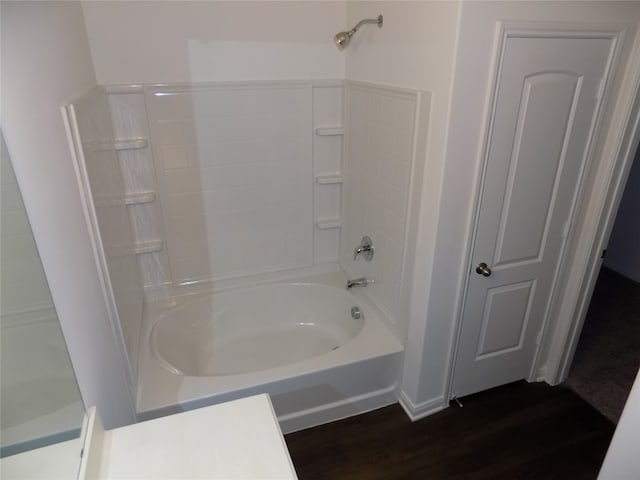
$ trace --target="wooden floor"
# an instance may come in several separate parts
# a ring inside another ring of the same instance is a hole
[[[326,425],[290,434],[285,437],[299,479],[429,479],[536,479],[595,479],[614,430],[614,425],[568,388],[520,382],[463,398],[464,408],[454,406],[412,424],[398,404],[362,415]]]

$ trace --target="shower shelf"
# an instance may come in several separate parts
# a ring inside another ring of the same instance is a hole
[[[155,240],[153,241],[141,242],[135,244],[134,253],[137,254],[143,254],[157,252],[163,249],[163,240]]]
[[[342,175],[338,174],[327,174],[325,175],[316,175],[315,179],[317,183],[322,185],[329,184],[339,184],[343,183],[343,179]]]
[[[106,196],[96,197],[94,200],[96,207],[110,207],[122,205],[122,204],[129,205],[148,203],[155,201],[155,191],[148,191],[146,192],[142,192],[122,195]]]
[[[151,203],[155,201],[155,191],[145,191],[147,192],[142,192],[127,194],[125,196],[125,205],[133,205],[140,204]]]
[[[325,219],[318,219],[315,223],[318,229],[324,230],[327,229],[333,229],[340,228],[341,226],[341,220],[337,218],[327,218]]]
[[[335,126],[331,127],[318,127],[314,130],[318,136],[339,136],[344,135],[344,128],[341,126]]]
[[[148,146],[148,138],[134,138],[132,139],[115,139],[114,144],[115,150],[119,151],[124,150],[143,149]]]

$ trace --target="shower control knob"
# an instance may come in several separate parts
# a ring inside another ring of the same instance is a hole
[[[366,261],[371,261],[373,257],[374,253],[374,247],[371,238],[367,236],[362,236],[361,244],[354,249],[354,258],[353,256],[354,261],[357,259],[358,255],[362,255]]]

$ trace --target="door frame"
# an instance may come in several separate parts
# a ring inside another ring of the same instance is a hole
[[[548,338],[546,366],[532,372],[532,380],[542,380],[555,385],[565,380],[568,376],[602,262],[602,253],[608,242],[634,157],[640,142],[640,61],[633,62],[633,58],[640,59],[640,33],[630,53],[630,60],[617,103],[610,131],[619,133],[604,139],[602,159],[596,173],[596,182],[588,193],[590,198],[584,219],[581,223],[576,244],[577,254],[573,262],[564,267],[571,281],[567,283],[564,302],[558,306],[554,336]],[[540,358],[535,367],[540,367]]]
[[[595,258],[591,252],[598,252],[608,237],[621,195],[620,184],[628,174],[630,164],[629,151],[633,143],[637,144],[640,133],[637,120],[640,113],[640,100],[637,89],[640,78],[640,65],[633,65],[634,55],[640,54],[640,44],[637,38],[630,54],[626,72],[621,71],[620,58],[627,25],[572,24],[549,22],[508,22],[497,21],[492,58],[490,88],[485,108],[479,171],[473,196],[471,232],[465,253],[465,275],[458,301],[447,384],[447,399],[451,398],[465,303],[467,296],[481,200],[484,188],[488,153],[487,145],[492,133],[496,91],[498,87],[501,63],[507,37],[611,38],[614,43],[609,65],[609,75],[590,140],[587,157],[581,172],[577,194],[571,207],[570,228],[563,247],[553,283],[551,297],[542,325],[542,334],[533,359],[528,381],[542,380],[555,385],[566,377],[582,326],[597,274],[596,266],[601,262],[599,254]],[[611,107],[611,88],[617,76],[623,76],[623,81],[612,116],[609,132],[616,132],[615,125],[620,125],[621,135],[603,135],[602,128],[603,118]],[[563,302],[558,297],[559,290],[558,279],[569,275]],[[588,204],[595,204],[602,208],[590,208],[584,218],[576,220],[576,212]],[[585,190],[585,181],[594,168],[597,173],[597,181],[590,188]],[[570,262],[566,259],[567,246],[576,244],[578,253]],[[611,174],[614,170],[620,173],[615,177]],[[611,172],[603,178],[603,172]],[[622,137],[629,137],[625,143]]]

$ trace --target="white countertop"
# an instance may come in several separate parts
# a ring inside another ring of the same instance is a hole
[[[82,444],[79,438],[36,449],[0,459],[0,477],[4,480],[75,480],[77,477]]]
[[[95,409],[90,409],[85,425],[86,435],[83,448],[80,439],[69,441],[2,459],[1,466],[3,479],[82,479],[151,479],[155,480],[170,479],[190,480],[203,479],[273,479],[284,480],[297,478],[282,434],[268,395],[263,394],[151,420],[108,431],[104,430]],[[79,470],[81,447],[84,453]]]
[[[297,479],[296,475],[268,395],[259,395],[156,419],[108,431],[103,431],[101,454],[97,470],[101,479]]]

